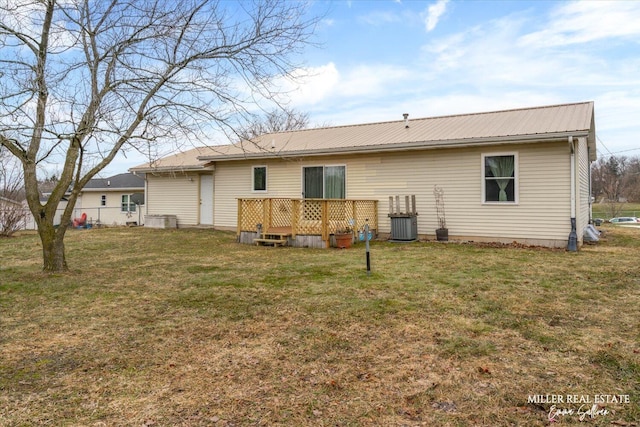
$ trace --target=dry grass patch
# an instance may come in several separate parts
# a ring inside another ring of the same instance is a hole
[[[39,273],[40,249],[35,235],[0,240],[0,345],[0,425],[262,425],[329,425],[352,426],[385,425],[547,425],[551,404],[528,404],[529,394],[576,395],[629,394],[631,404],[606,404],[609,414],[586,419],[594,424],[631,423],[640,419],[640,270],[637,260],[640,237],[638,230],[610,228],[604,241],[578,253],[534,248],[425,243],[402,245],[378,242],[372,245],[373,274],[365,275],[363,247],[343,251],[257,247],[235,244],[233,234],[200,230],[147,230],[142,228],[70,231],[67,243],[71,274],[46,276]],[[558,417],[562,424],[580,423],[577,414]]]

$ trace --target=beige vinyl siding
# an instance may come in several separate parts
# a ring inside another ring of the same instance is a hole
[[[125,212],[121,212],[121,207],[122,195],[127,194],[131,194],[134,192],[117,192],[113,191],[97,192],[84,192],[82,196],[82,212],[86,212],[89,219],[95,222],[98,220],[105,225],[123,225],[128,221],[138,221],[138,212],[132,212],[130,216]],[[106,206],[101,206],[101,196],[106,194]]]
[[[199,178],[197,174],[180,174],[171,175],[159,175],[147,174],[147,200],[146,213],[150,215],[176,215],[178,226],[197,225],[199,212]]]
[[[376,175],[365,179],[367,188],[351,191],[350,197],[371,196],[379,200],[381,231],[389,231],[389,220],[387,216],[388,196],[417,194],[418,234],[434,235],[437,225],[437,220],[434,203],[433,186],[437,184],[444,189],[446,217],[450,235],[456,236],[515,239],[566,239],[568,234],[569,216],[569,176],[567,166],[569,161],[566,145],[545,144],[544,150],[539,144],[456,150],[438,150],[385,156],[376,167]],[[493,154],[518,153],[518,204],[484,204],[482,200],[482,153]],[[351,170],[350,178],[355,171]]]
[[[416,194],[419,234],[434,235],[437,223],[432,186],[436,184],[444,188],[446,217],[450,236],[507,240],[522,240],[559,241],[566,241],[570,228],[569,144],[549,143],[494,146],[484,148],[433,150],[347,156],[313,157],[302,160],[287,160],[220,162],[216,164],[215,195],[216,217],[214,221],[216,226],[235,227],[237,219],[237,197],[301,197],[302,166],[327,165],[346,165],[346,198],[379,200],[379,214],[380,232],[390,232],[390,223],[387,214],[389,196]],[[518,153],[518,204],[485,204],[482,200],[482,153],[487,154]],[[255,193],[251,191],[251,167],[260,164],[268,166],[267,192]]]
[[[217,164],[214,174],[214,227],[235,227],[237,223],[237,198],[248,197],[270,197],[268,192],[255,193],[251,191],[252,187],[252,163],[242,162],[230,162],[227,164]],[[267,166],[267,189],[271,184],[271,167]]]
[[[214,225],[220,227],[235,227],[237,222],[237,198],[262,198],[260,197],[277,198],[301,198],[301,175],[303,166],[318,165],[324,164],[319,160],[305,161],[277,159],[273,160],[220,162],[216,165],[214,185],[215,183],[214,198],[215,212]],[[267,166],[267,192],[252,192],[252,166]]]
[[[578,184],[578,208],[576,213],[577,217],[577,229],[578,241],[582,244],[584,231],[589,222],[590,216],[590,184],[589,186],[590,175],[589,170],[590,166],[588,148],[586,138],[579,138],[577,146]]]

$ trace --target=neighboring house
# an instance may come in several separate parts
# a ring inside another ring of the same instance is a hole
[[[438,226],[433,191],[435,184],[443,189],[449,239],[530,244],[566,248],[571,230],[571,218],[576,218],[578,245],[582,243],[583,230],[590,222],[590,163],[596,159],[594,112],[593,102],[579,103],[492,112],[302,130],[263,135],[251,142],[194,149],[130,169],[135,173],[146,173],[145,213],[152,215],[175,215],[179,226],[207,225],[235,230],[238,223],[238,198],[311,198],[364,199],[378,201],[378,232],[383,236],[391,231],[387,210],[390,196],[416,195],[418,235],[434,239]]]
[[[128,173],[123,173],[106,178],[95,178],[90,180],[82,190],[75,204],[72,218],[78,218],[86,212],[88,222],[93,225],[100,224],[108,226],[113,225],[144,224],[144,214],[140,212],[139,206],[134,202],[144,200],[144,190],[145,182],[143,177]],[[58,207],[54,224],[58,224],[63,211],[68,201],[65,196]]]
[[[144,200],[143,196],[145,183],[144,178],[130,173],[124,173],[105,178],[93,178],[84,187],[76,203],[73,217],[78,217],[85,212],[89,221],[94,223],[98,222],[104,225],[144,224],[144,216],[136,204],[136,194],[140,195],[140,201]]]
[[[0,197],[0,208],[5,209],[20,209],[23,207],[23,203],[19,201],[9,198],[1,196]]]
[[[25,201],[19,201],[6,197],[0,196],[0,232],[10,228],[16,230],[35,229],[35,225],[33,217]]]

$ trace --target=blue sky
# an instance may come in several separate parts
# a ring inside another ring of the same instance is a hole
[[[586,101],[594,101],[599,155],[640,156],[640,1],[594,1],[572,2],[538,1],[395,1],[391,0],[353,1],[316,2],[313,7],[328,12],[316,34],[320,47],[307,49],[303,58],[308,77],[291,88],[290,106],[309,114],[312,124],[342,125],[402,119],[402,112],[414,118]],[[109,172],[118,173],[140,162],[131,159],[111,165]]]
[[[404,112],[410,113],[410,118],[595,100],[597,133],[603,144],[598,148],[605,154],[640,148],[640,2],[630,1],[615,2],[487,1],[353,1],[334,3],[318,35],[325,43],[322,49],[309,52],[307,62],[315,75],[292,99],[296,108],[310,113],[313,122],[339,124],[401,119]],[[627,152],[632,155],[640,155],[640,150]]]

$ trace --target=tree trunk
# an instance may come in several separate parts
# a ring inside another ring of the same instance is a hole
[[[43,272],[65,272],[69,270],[66,262],[64,240],[65,228],[61,227],[56,230],[54,227],[43,227],[38,229],[39,235],[41,239],[43,250]]]

